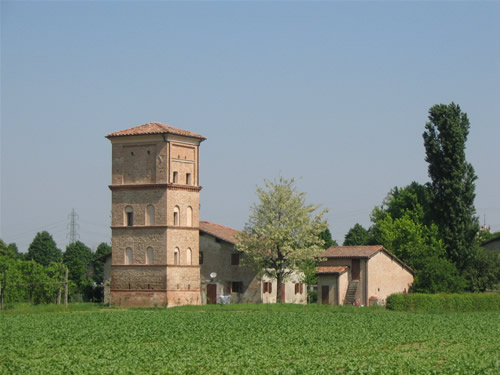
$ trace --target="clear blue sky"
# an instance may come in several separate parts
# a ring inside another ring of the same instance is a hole
[[[500,3],[496,2],[18,2],[1,1],[1,210],[0,237],[6,242],[16,242],[21,251],[26,251],[37,231],[49,230],[62,250],[68,244],[68,215],[74,207],[79,215],[79,238],[91,248],[110,240],[110,194],[111,146],[105,134],[156,120],[207,136],[201,147],[201,218],[241,230],[256,199],[255,190],[265,179],[297,177],[299,189],[307,193],[308,201],[329,208],[328,218],[333,236],[340,244],[349,228],[358,222],[367,227],[372,208],[379,205],[392,187],[428,181],[422,137],[429,107],[435,104],[457,102],[468,115],[472,124],[466,154],[478,174],[476,206],[478,215],[496,231],[500,231],[500,42]]]

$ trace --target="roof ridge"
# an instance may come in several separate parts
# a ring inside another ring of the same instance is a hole
[[[236,229],[223,225],[208,221],[204,220],[200,220],[200,224],[202,222],[215,225],[221,227],[235,231],[240,232],[242,231],[237,229]]]
[[[206,138],[199,134],[170,125],[159,122],[149,122],[137,126],[114,132],[110,133],[106,136],[107,138],[125,136],[130,136],[158,134],[171,134],[184,136],[189,137],[198,138],[202,140],[203,142]]]

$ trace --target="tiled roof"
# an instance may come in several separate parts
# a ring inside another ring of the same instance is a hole
[[[348,269],[348,266],[317,266],[316,269],[317,273],[322,274],[340,274],[344,272]]]
[[[198,138],[202,140],[207,139],[201,135],[188,131],[184,130],[160,123],[156,122],[152,122],[146,124],[123,130],[111,133],[106,136],[107,138],[125,136],[143,135],[162,134],[171,134],[184,136]]]
[[[199,227],[201,231],[223,240],[232,244],[235,244],[237,241],[235,237],[234,238],[235,234],[240,233],[240,231],[221,225],[206,221],[200,221]]]
[[[375,246],[333,246],[329,248],[324,252],[319,257],[326,258],[369,258],[384,248],[380,245]]]

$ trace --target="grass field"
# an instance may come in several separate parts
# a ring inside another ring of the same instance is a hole
[[[355,308],[347,309],[310,306],[242,305],[236,306],[205,306],[164,309],[125,309],[73,308],[71,312],[53,311],[0,313],[0,374],[276,374],[362,374],[366,373],[399,374],[451,373],[456,374],[500,374],[500,313],[465,313],[431,314],[404,313]]]

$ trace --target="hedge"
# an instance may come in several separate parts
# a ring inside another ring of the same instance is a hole
[[[500,311],[500,294],[496,293],[473,293],[451,294],[422,294],[416,293],[414,294],[393,294],[388,297],[386,303],[387,308],[394,311],[433,312],[460,312],[483,311]]]

